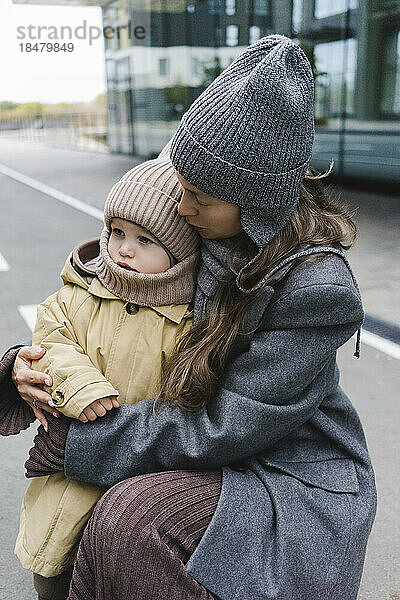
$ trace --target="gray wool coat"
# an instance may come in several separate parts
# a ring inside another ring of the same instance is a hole
[[[188,572],[221,600],[356,600],[367,542],[376,511],[376,492],[374,476],[361,423],[354,407],[340,387],[336,352],[360,327],[364,316],[358,288],[346,260],[339,250],[325,248],[326,254],[318,260],[298,265],[295,254],[276,270],[275,283],[264,288],[258,301],[248,308],[245,331],[254,330],[251,335],[239,335],[232,349],[222,386],[213,403],[200,413],[186,413],[164,406],[154,417],[152,400],[145,400],[133,406],[124,406],[91,424],[73,423],[68,436],[66,454],[66,473],[70,477],[108,486],[138,474],[176,469],[223,469],[222,492],[213,519],[187,565]]]

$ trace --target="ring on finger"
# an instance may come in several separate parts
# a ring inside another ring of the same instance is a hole
[[[33,398],[32,403],[35,408],[38,408],[38,405],[36,399],[34,399]]]

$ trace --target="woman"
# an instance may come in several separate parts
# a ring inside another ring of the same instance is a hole
[[[360,328],[364,316],[358,288],[342,249],[351,247],[356,229],[349,216],[327,197],[319,178],[308,169],[313,141],[313,79],[309,63],[300,48],[283,36],[269,36],[252,45],[206,89],[186,113],[172,142],[170,155],[184,190],[179,210],[202,236],[202,257],[195,302],[195,326],[174,363],[167,364],[159,401],[146,400],[134,406],[124,406],[94,423],[84,425],[50,417],[49,434],[41,427],[27,463],[28,476],[63,471],[70,477],[112,487],[98,504],[82,538],[70,590],[70,600],[81,598],[201,599],[244,600],[356,600],[367,543],[376,508],[375,480],[362,428],[355,409],[339,386],[336,350]],[[44,377],[21,365],[21,358],[15,363],[14,376],[23,399],[47,410],[46,397],[32,385]],[[16,349],[3,358],[3,391],[8,384]],[[29,348],[19,352],[29,362]]]

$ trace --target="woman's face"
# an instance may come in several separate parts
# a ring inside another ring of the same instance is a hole
[[[199,190],[192,185],[182,176],[176,172],[178,178],[184,190],[182,198],[178,206],[178,213],[186,218],[186,221],[196,229],[201,237],[209,239],[228,238],[235,236],[243,231],[240,220],[240,207],[218,199],[207,194]]]

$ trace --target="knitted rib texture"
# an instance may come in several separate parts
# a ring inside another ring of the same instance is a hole
[[[16,356],[19,350],[18,346],[9,350],[3,357],[0,362],[0,435],[3,436],[15,435],[28,428],[36,418],[31,408],[20,396],[12,381],[11,376],[12,370]]]
[[[100,238],[100,254],[98,258],[97,276],[106,289],[119,298],[127,302],[131,302],[143,306],[160,306],[189,303],[193,301],[196,285],[196,279],[200,257],[200,252],[196,252],[166,271],[154,274],[140,273],[125,270],[114,262],[109,255],[107,247],[107,242],[104,238]]]
[[[177,470],[140,475],[123,481],[108,491],[98,503],[86,528],[79,548],[68,599],[125,600],[212,600],[217,598],[187,572],[185,565],[201,540],[212,518],[220,496],[222,477],[221,472],[190,471]]]
[[[106,288],[121,299],[141,305],[154,306],[189,303],[193,300],[199,257],[200,236],[196,232],[176,210],[182,194],[182,189],[173,167],[167,155],[141,164],[127,172],[112,188],[106,201],[104,213],[105,225],[100,238],[100,252],[96,274]],[[128,271],[117,265],[111,258],[108,251],[108,243],[111,232],[111,219],[117,217],[131,221],[143,227],[156,237],[167,252],[179,261],[165,272],[150,274]]]
[[[303,51],[290,39],[280,35],[272,35],[263,38],[247,48],[193,103],[182,119],[171,145],[171,160],[178,172],[193,185],[208,194],[241,207],[241,221],[244,230],[259,247],[265,247],[290,219],[299,200],[300,188],[310,160],[314,136],[313,97],[313,77],[310,64]]]
[[[128,171],[112,188],[106,201],[104,213],[106,230],[110,231],[111,218],[116,217],[126,219],[144,227],[158,239],[174,256],[179,262],[198,250],[200,242],[198,234],[176,210],[182,194],[182,187],[176,176],[174,168],[168,159],[155,159],[143,163]]]
[[[29,457],[25,463],[26,477],[29,478],[50,475],[54,473],[64,471],[66,441],[71,420],[65,416],[55,417],[50,414],[46,413],[46,418],[48,422],[48,432],[44,431],[43,424],[39,426],[37,433],[34,439],[34,445],[29,451]]]

